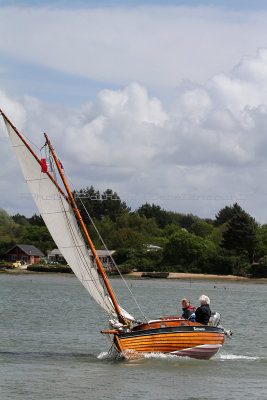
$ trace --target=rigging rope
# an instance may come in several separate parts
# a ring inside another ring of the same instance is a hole
[[[120,271],[114,259],[111,254],[109,255],[111,259],[113,264],[118,272],[125,285],[130,293],[134,301],[140,312],[148,324],[148,320],[147,318],[137,301],[134,295],[123,276]],[[100,239],[102,244],[107,252],[108,251],[109,251],[103,239],[94,222],[84,204],[82,200],[79,196],[80,195],[77,196],[81,203],[85,211]]]

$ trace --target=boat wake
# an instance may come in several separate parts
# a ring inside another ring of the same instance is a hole
[[[101,360],[110,359],[111,357],[109,352],[102,352],[96,357]]]
[[[124,358],[121,353],[116,352],[111,349],[111,350],[104,352],[100,352],[102,353],[98,354],[97,359],[102,360],[124,360]]]
[[[130,353],[130,351],[127,352],[127,357],[124,357],[123,354],[116,355],[116,354],[108,352],[102,352],[96,357],[99,359],[104,360],[117,359],[131,361],[143,359],[152,359],[159,360],[163,359],[170,360],[178,360],[178,359],[182,360],[187,359],[191,359],[188,357],[181,357],[176,355],[163,353],[138,353],[138,357],[136,353],[137,352]]]
[[[141,355],[138,357],[127,358],[127,361],[130,361],[138,359],[144,359],[166,360],[170,360],[183,361],[188,360],[191,362],[200,361],[189,357],[183,357],[171,354],[161,353],[138,353]],[[263,359],[257,356],[251,356],[239,355],[223,353],[219,353],[210,359],[210,361],[238,361],[242,360],[247,361],[258,361]],[[109,351],[105,351],[107,352],[102,352],[96,357],[100,360],[111,360],[118,359],[122,360],[125,358],[121,355],[115,354]],[[205,362],[208,360],[204,360]]]
[[[221,361],[232,360],[236,361],[237,360],[257,361],[261,359],[260,357],[256,356],[245,356],[243,355],[227,354],[220,353],[213,358]]]
[[[219,353],[210,359],[210,361],[224,361],[231,360],[235,361],[239,360],[256,361],[261,360],[261,358],[257,356],[249,356],[230,354],[221,354]],[[143,355],[145,359],[170,359],[175,360],[179,359],[179,361],[185,360],[185,359],[193,361],[197,361],[195,359],[188,357],[183,357],[175,355],[170,354],[158,353],[152,353],[148,354]],[[206,361],[208,360],[203,360]]]
[[[185,357],[180,357],[176,355],[171,354],[159,353],[147,353],[149,354],[144,354],[144,358],[149,359],[172,359],[183,358]]]

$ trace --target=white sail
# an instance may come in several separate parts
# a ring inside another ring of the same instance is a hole
[[[59,249],[67,262],[77,277],[95,300],[100,305],[109,313],[116,317],[116,312],[109,296],[104,289],[101,282],[97,271],[93,263],[90,258],[89,253],[79,228],[71,206],[47,173],[41,172],[41,167],[38,161],[27,147],[8,121],[4,118],[9,136],[22,170],[25,179],[39,211],[46,225]],[[127,312],[126,314],[133,319]]]

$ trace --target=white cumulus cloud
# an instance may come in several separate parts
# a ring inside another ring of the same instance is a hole
[[[79,109],[73,110],[63,106],[51,107],[33,97],[25,96],[18,100],[11,99],[4,93],[0,91],[0,101],[6,113],[24,134],[41,147],[41,133],[46,131],[77,188],[93,185],[101,190],[109,187],[116,191],[131,205],[135,208],[147,201],[153,201],[168,209],[184,212],[192,212],[202,216],[212,217],[222,206],[237,201],[249,212],[260,220],[267,222],[265,207],[267,193],[262,183],[265,179],[267,164],[265,155],[267,150],[267,100],[264,76],[261,83],[256,71],[267,70],[266,50],[262,49],[252,57],[246,57],[228,73],[220,73],[201,85],[191,81],[184,81],[177,89],[177,94],[169,106],[164,106],[160,99],[152,96],[143,85],[132,83],[119,90],[104,90],[99,92],[96,101],[84,104]],[[17,165],[6,138],[1,137],[1,157],[9,175],[16,177]],[[3,184],[2,203],[5,207],[12,195],[11,184],[6,180]]]

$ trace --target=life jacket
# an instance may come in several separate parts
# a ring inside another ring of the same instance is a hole
[[[184,311],[184,312],[188,310],[193,310],[193,313],[188,317],[190,318],[186,318],[190,321],[195,322],[196,318],[195,311],[195,307],[194,307],[190,305],[191,306],[186,307],[188,308],[183,309]]]

